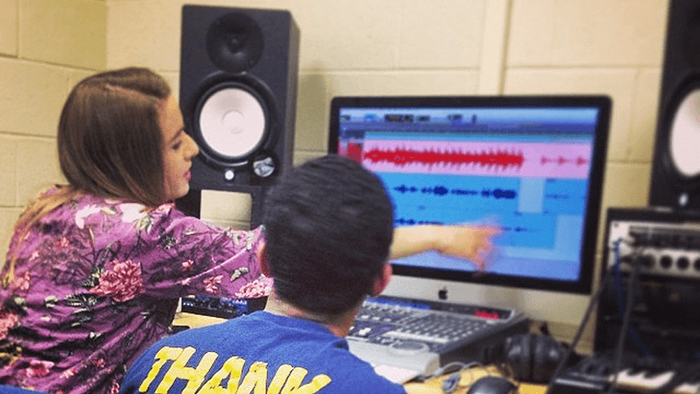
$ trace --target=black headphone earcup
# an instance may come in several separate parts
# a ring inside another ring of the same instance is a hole
[[[548,336],[539,336],[535,348],[532,377],[533,383],[549,383],[553,376],[556,369],[565,355],[567,350],[566,346],[553,338]]]
[[[550,336],[545,335],[523,334],[519,334],[508,337],[504,342],[503,349],[503,361],[509,372],[513,378],[519,381],[535,383],[548,383],[551,379],[557,367],[566,353],[567,347]]]
[[[505,364],[512,374],[514,379],[520,381],[529,381],[531,378],[532,337],[528,334],[524,334],[522,335],[516,335],[508,337],[505,342],[504,351]]]
[[[550,356],[553,350],[553,342],[550,337],[542,336],[534,337],[533,354],[532,383],[543,383],[546,378]]]

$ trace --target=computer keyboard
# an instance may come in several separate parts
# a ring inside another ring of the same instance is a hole
[[[399,368],[403,371],[400,380],[387,376],[391,380],[401,383],[417,376],[430,374],[442,366],[454,361],[469,362],[475,361],[480,362],[486,358],[486,353],[502,342],[507,336],[528,332],[528,319],[514,310],[437,302],[429,302],[389,297],[377,297],[366,300],[356,318],[347,338],[351,352],[375,366],[375,370],[380,373],[388,367]]]

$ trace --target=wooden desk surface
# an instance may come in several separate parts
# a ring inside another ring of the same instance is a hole
[[[496,368],[490,365],[486,367],[476,367],[462,372],[460,381],[457,387],[452,393],[462,394],[466,393],[472,382],[484,376],[491,375],[502,376]],[[449,375],[445,375],[423,382],[410,382],[403,385],[408,394],[444,394],[441,386],[443,381]],[[516,393],[523,394],[543,394],[546,390],[546,386],[542,385],[526,384],[520,384]]]
[[[460,394],[464,394],[472,382],[481,377],[488,375],[500,375],[496,367],[476,367],[463,371],[461,379],[456,389],[453,393]],[[442,381],[449,375],[445,375],[423,382],[410,382],[403,385],[409,394],[444,394],[441,387]],[[186,313],[177,314],[172,325],[188,326],[192,328],[224,322],[227,319]],[[524,384],[520,384],[517,392],[520,394],[543,394],[546,390],[546,386],[542,385]]]
[[[172,324],[175,326],[186,326],[192,328],[211,325],[224,322],[228,319],[188,313],[178,313],[175,317]]]

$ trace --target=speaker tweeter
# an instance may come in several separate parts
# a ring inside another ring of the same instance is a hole
[[[231,12],[220,17],[213,21],[207,32],[206,39],[206,46],[208,54],[213,63],[221,69],[233,74],[241,73],[253,67],[261,59],[264,49],[264,37],[259,25],[247,14],[240,12]]]

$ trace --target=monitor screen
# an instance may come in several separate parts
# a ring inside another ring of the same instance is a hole
[[[605,96],[474,96],[470,97],[337,97],[332,100],[330,118],[329,151],[355,160],[377,174],[384,182],[395,206],[395,226],[422,224],[496,224],[502,229],[485,273],[477,273],[472,262],[431,252],[392,261],[395,275],[423,279],[583,294],[591,292],[611,102]]]

